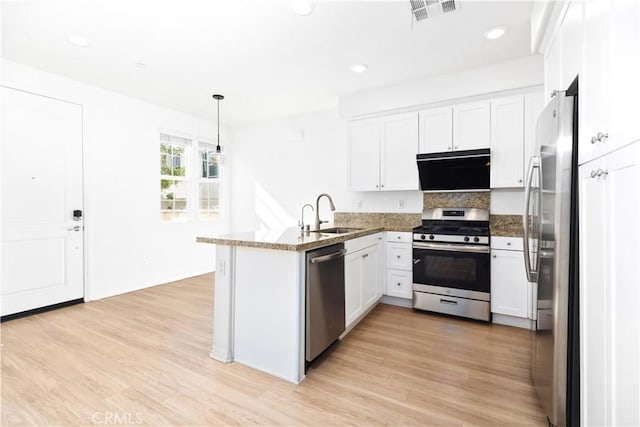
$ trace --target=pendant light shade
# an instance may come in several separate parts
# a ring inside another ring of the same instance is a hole
[[[218,164],[222,163],[222,152],[220,144],[220,100],[224,100],[224,96],[220,94],[215,94],[211,96],[217,101],[217,144],[216,148],[215,159]]]

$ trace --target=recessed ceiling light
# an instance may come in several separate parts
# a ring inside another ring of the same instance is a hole
[[[141,70],[146,68],[146,64],[142,62],[138,62],[134,64],[138,69],[142,69]]]
[[[78,47],[88,47],[90,44],[87,38],[81,36],[76,34],[70,33],[69,33],[67,37],[68,41],[72,44]]]
[[[369,67],[365,64],[355,64],[350,67],[351,71],[352,71],[355,73],[361,73],[365,72],[368,68]]]
[[[487,31],[484,35],[484,37],[490,40],[494,40],[499,38],[503,36],[504,35],[506,31],[506,27],[497,27]]]
[[[314,8],[314,4],[312,1],[304,0],[292,0],[290,3],[291,7],[296,14],[300,16],[308,16],[313,12]]]

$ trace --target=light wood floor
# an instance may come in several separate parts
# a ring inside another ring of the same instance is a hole
[[[491,426],[546,425],[528,378],[528,331],[426,314],[381,304],[346,337],[322,363],[309,370],[305,383],[296,386],[236,364],[222,364],[209,358],[212,333],[213,275],[207,275],[17,320],[2,323],[1,395],[2,425],[120,425],[127,424],[178,425],[390,425],[441,426],[482,425]]]

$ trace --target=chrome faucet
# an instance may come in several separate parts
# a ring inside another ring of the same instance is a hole
[[[330,195],[326,193],[321,193],[318,197],[316,201],[316,207],[315,211],[316,215],[315,217],[314,230],[319,232],[321,223],[325,223],[329,221],[326,221],[320,220],[319,215],[319,202],[320,200],[323,196],[328,198],[330,205],[330,207],[331,211],[335,211],[336,209],[334,204]]]
[[[301,231],[305,231],[304,217],[304,213],[305,207],[310,207],[312,210],[313,213],[314,209],[312,205],[308,203],[302,206],[301,214],[301,218],[298,222],[299,228],[300,226]],[[307,232],[310,226],[308,224],[307,227]]]

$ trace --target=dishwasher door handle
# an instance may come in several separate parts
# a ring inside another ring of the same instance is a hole
[[[346,249],[342,249],[342,250],[325,255],[314,258],[313,258],[309,261],[313,264],[325,262],[337,259],[342,257],[347,253]]]

